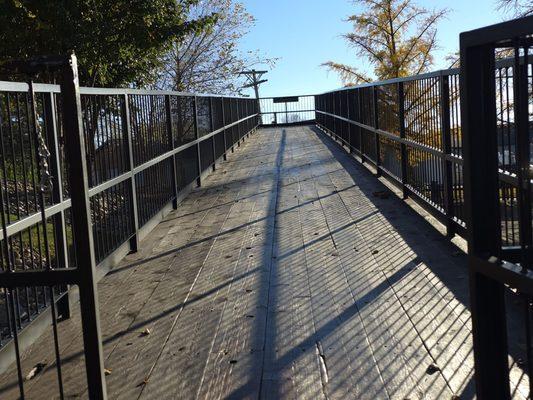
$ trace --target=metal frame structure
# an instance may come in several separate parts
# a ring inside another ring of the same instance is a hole
[[[456,82],[459,72],[456,68],[410,77],[387,80],[329,92],[316,96],[317,126],[337,140],[364,163],[370,163],[375,169],[378,176],[383,175],[402,190],[404,198],[411,197],[438,219],[445,224],[449,237],[456,233],[465,234],[465,221],[461,212],[463,207],[462,197],[461,171],[463,162],[458,146],[452,148],[451,144],[453,137],[450,126],[452,121],[450,107],[458,114],[458,86]],[[417,172],[414,165],[421,160],[427,164],[423,170]],[[456,126],[460,123],[456,115],[453,122]],[[433,130],[431,135],[425,135],[424,130]],[[450,86],[454,88],[450,97]]]
[[[466,238],[467,228],[465,209],[461,123],[461,103],[459,87],[459,69],[450,69],[414,76],[371,83],[316,95],[316,115],[317,126],[330,135],[363,162],[372,165],[378,175],[383,175],[402,190],[404,198],[410,197],[446,226],[448,237],[457,233]],[[509,233],[517,226],[509,226],[507,239],[502,250],[507,261],[518,261],[518,239]],[[498,171],[500,180],[510,187],[518,187],[518,176],[500,167]],[[513,69],[513,60],[505,59],[495,63],[495,71]],[[417,172],[414,167],[422,158],[427,164],[424,170]],[[511,73],[508,73],[505,84],[509,84]],[[425,122],[413,127],[417,119]],[[432,186],[432,182],[438,182],[438,187]],[[379,94],[376,102],[374,93]],[[387,166],[382,162],[388,159]]]
[[[315,109],[315,99],[313,95],[306,95],[304,96],[267,97],[259,98],[259,105],[261,117],[261,124],[266,126],[275,125],[284,125],[305,124],[314,123],[316,118]],[[270,116],[272,119],[268,120]]]
[[[465,195],[468,219],[468,251],[470,274],[470,291],[476,372],[476,388],[479,399],[511,399],[509,383],[508,344],[505,299],[505,286],[517,288],[523,298],[527,366],[531,385],[533,381],[532,317],[533,279],[531,192],[533,175],[530,148],[530,132],[532,127],[529,109],[529,99],[533,94],[531,83],[531,50],[533,46],[533,16],[464,33],[460,35],[461,67],[461,107],[464,141]],[[512,69],[512,94],[509,98],[514,132],[515,159],[512,166],[503,165],[499,158],[498,131],[498,115],[501,111],[495,76],[495,52],[499,49],[508,50],[514,55]],[[500,169],[516,178],[515,187],[519,226],[519,240],[514,258],[517,264],[507,262],[506,252],[502,248],[501,200],[500,195],[502,175]]]
[[[69,285],[77,286],[79,294],[89,396],[93,399],[106,399],[106,393],[96,283],[100,274],[98,265],[112,262],[129,252],[137,250],[141,232],[155,225],[151,220],[172,207],[176,208],[179,200],[193,183],[200,185],[202,175],[209,172],[228,150],[256,129],[258,124],[258,105],[255,99],[146,90],[79,88],[76,56],[54,59],[54,67],[62,72],[61,85],[49,85],[0,82],[0,130],[2,134],[3,185],[0,195],[2,214],[0,285],[4,289],[10,339],[0,343],[0,350],[12,349],[18,370],[20,396],[24,399],[24,383],[20,357],[23,347],[19,338],[25,327],[48,314],[44,310],[50,307],[56,347],[59,395],[63,399],[60,357],[56,327],[57,323],[56,302],[60,297],[68,306]],[[5,219],[18,205],[10,203],[12,198],[20,199],[36,188],[34,169],[37,163],[45,162],[35,146],[26,142],[26,137],[33,137],[38,128],[46,132],[53,182],[52,194],[34,207],[26,207],[9,221]],[[28,295],[28,288],[48,287],[50,294],[41,308],[25,306],[42,294]],[[17,179],[15,162],[32,165],[32,171],[25,171],[23,186],[9,183]],[[34,115],[20,113],[12,115],[11,110],[20,108],[35,97]],[[43,247],[47,253],[36,262],[26,259],[18,253],[23,250],[39,253]],[[54,254],[50,255],[50,245],[46,240],[49,225],[53,229]],[[16,155],[4,148],[4,143],[26,151]],[[114,229],[112,240],[100,234]],[[62,317],[68,317],[68,307],[63,306]],[[12,156],[10,169],[4,162]],[[40,243],[30,242],[35,236]],[[23,265],[16,262],[21,256]],[[61,175],[68,170],[68,178]],[[71,234],[70,244],[65,238]]]

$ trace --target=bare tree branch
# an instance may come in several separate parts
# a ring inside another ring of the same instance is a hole
[[[216,14],[218,17],[211,29],[200,32],[194,32],[175,44],[163,60],[164,67],[160,72],[157,88],[194,92],[207,92],[219,94],[233,94],[240,93],[244,78],[239,75],[240,71],[262,63],[272,67],[277,59],[267,58],[257,51],[244,52],[239,50],[238,44],[242,37],[246,35],[255,21],[242,4],[234,0],[205,0],[200,2],[191,10],[191,16],[199,16]]]

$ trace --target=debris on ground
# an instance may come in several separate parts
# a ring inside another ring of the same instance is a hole
[[[38,363],[29,371],[29,372],[26,377],[26,380],[30,380],[34,378],[36,376],[43,371],[47,364],[46,362]]]
[[[142,332],[142,336],[147,336],[151,334],[151,332],[149,328],[147,328]]]
[[[428,375],[432,375],[437,372],[441,371],[439,367],[438,366],[434,364],[431,364],[427,367],[426,372]]]

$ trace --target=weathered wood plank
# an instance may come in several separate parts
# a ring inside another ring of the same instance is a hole
[[[314,179],[308,179],[301,183],[300,212],[301,218],[304,222],[304,231],[305,251],[309,273],[309,279],[312,284],[312,298],[316,299],[315,308],[317,331],[317,349],[326,374],[325,390],[329,398],[345,398],[350,397],[363,399],[382,398],[388,397],[379,371],[358,309],[354,304],[354,299],[347,283],[339,252],[343,251],[333,242],[321,204]],[[319,176],[327,170],[327,165],[311,169],[314,175]],[[316,153],[309,155],[309,162],[316,158]]]
[[[326,138],[308,127],[264,129],[249,139],[170,214],[143,242],[139,252],[130,255],[99,283],[105,362],[111,373],[107,378],[110,399],[161,398],[369,399],[451,399],[454,394],[466,398],[474,398],[472,375],[473,367],[466,263],[453,245],[441,238],[423,218],[397,199],[376,197],[372,193],[384,190],[383,185]],[[66,391],[69,396],[86,397],[79,312],[59,325]],[[23,357],[25,371],[45,359],[49,364],[43,373],[26,383],[28,398],[52,398],[57,388],[50,335],[48,331]],[[18,398],[14,370],[0,377],[0,398]],[[522,370],[515,365],[511,374],[514,385],[524,377]],[[524,398],[520,385],[514,398]],[[428,374],[432,364],[440,369]]]

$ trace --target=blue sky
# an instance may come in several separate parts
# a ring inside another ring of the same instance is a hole
[[[313,94],[341,87],[341,82],[335,74],[320,66],[322,62],[330,60],[365,67],[356,58],[353,51],[340,36],[350,30],[350,24],[343,21],[347,16],[355,13],[358,8],[351,0],[241,0],[249,11],[257,20],[255,25],[241,43],[241,50],[261,49],[267,57],[281,57],[274,69],[265,76],[269,81],[261,86],[260,93],[261,97],[301,94]],[[444,8],[450,9],[449,16],[438,25],[439,50],[436,54],[435,70],[448,67],[444,58],[449,53],[457,50],[460,32],[500,22],[505,18],[496,8],[496,0],[417,0],[417,4],[429,9]]]

